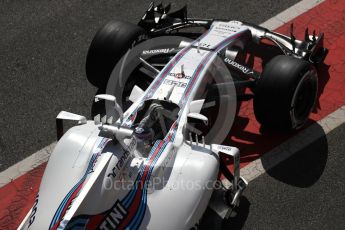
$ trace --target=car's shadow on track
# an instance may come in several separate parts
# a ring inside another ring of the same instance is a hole
[[[277,180],[290,185],[302,188],[306,188],[311,186],[317,182],[322,175],[324,171],[327,162],[328,156],[328,144],[326,136],[321,126],[314,122],[313,127],[313,135],[320,137],[313,142],[284,161],[272,168],[269,168],[270,162],[264,156],[262,159],[262,166],[266,169],[266,173]],[[303,139],[299,143],[303,144]]]
[[[213,229],[230,229],[234,230],[238,229],[242,229],[244,225],[249,213],[250,203],[246,197],[242,196],[240,199],[240,206],[235,210],[234,211],[235,215],[227,220],[223,220],[217,213],[210,208],[207,209],[202,219],[199,224],[199,228],[200,230]]]

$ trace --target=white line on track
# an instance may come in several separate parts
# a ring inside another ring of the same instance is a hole
[[[299,2],[285,10],[268,20],[260,25],[269,29],[273,30],[281,26],[295,18],[313,8],[319,4],[325,1],[326,0],[304,0]]]
[[[21,161],[12,166],[0,173],[0,188],[4,186],[13,180],[33,169],[43,163],[47,161],[54,148],[56,143],[54,142]],[[304,0],[287,9],[263,23],[260,25],[272,30],[275,29],[303,13],[323,2],[325,0]],[[325,133],[330,131],[345,122],[345,109],[343,107],[317,123],[325,129]],[[289,154],[281,153],[275,155],[282,155],[281,159],[275,159],[272,163],[271,167],[297,152],[295,146],[302,146],[298,140],[303,133],[312,132],[314,126],[312,125],[301,133],[292,138],[287,141],[292,148],[288,150]],[[241,172],[247,179],[251,180],[265,172],[265,170],[262,166],[260,158],[241,170]],[[281,151],[283,146],[287,145],[284,142],[282,145],[264,155],[265,158],[271,156],[273,151]],[[308,135],[309,144],[316,140],[319,138],[314,135],[312,140]],[[266,165],[265,166],[266,170],[268,169]],[[338,116],[340,114],[343,116]]]
[[[57,142],[53,142],[53,143],[36,152],[28,157],[12,166],[0,173],[0,188],[4,186],[8,183],[12,181],[20,176],[37,167],[48,160],[50,155],[52,152]]]

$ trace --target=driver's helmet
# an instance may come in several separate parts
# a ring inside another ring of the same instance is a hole
[[[135,136],[137,139],[137,151],[145,156],[149,153],[152,147],[152,144],[154,136],[154,132],[152,128],[148,128],[138,127],[135,130]]]

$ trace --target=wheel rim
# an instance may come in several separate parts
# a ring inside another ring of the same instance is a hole
[[[318,83],[317,78],[317,74],[315,69],[312,69],[305,73],[302,78],[299,82],[297,86],[292,99],[291,108],[291,119],[293,128],[300,128],[307,120],[314,106],[316,100],[317,94]]]

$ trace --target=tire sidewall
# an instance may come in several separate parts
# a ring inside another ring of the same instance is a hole
[[[275,57],[266,65],[254,91],[255,95],[254,100],[254,110],[256,118],[263,126],[278,129],[298,129],[303,126],[307,120],[316,100],[317,90],[317,76],[315,68],[313,65],[305,61],[289,56],[280,55]],[[312,76],[312,84],[316,84],[313,92],[311,92],[310,102],[308,110],[305,116],[300,118],[296,118],[294,111],[294,103],[293,101],[296,96],[298,86],[305,79],[307,79]]]
[[[127,22],[119,21],[110,21],[100,28],[94,37],[91,43],[87,54],[86,63],[86,74],[89,82],[101,90],[104,91],[111,73],[116,64],[129,49],[148,39],[148,36],[144,29],[136,25]]]

